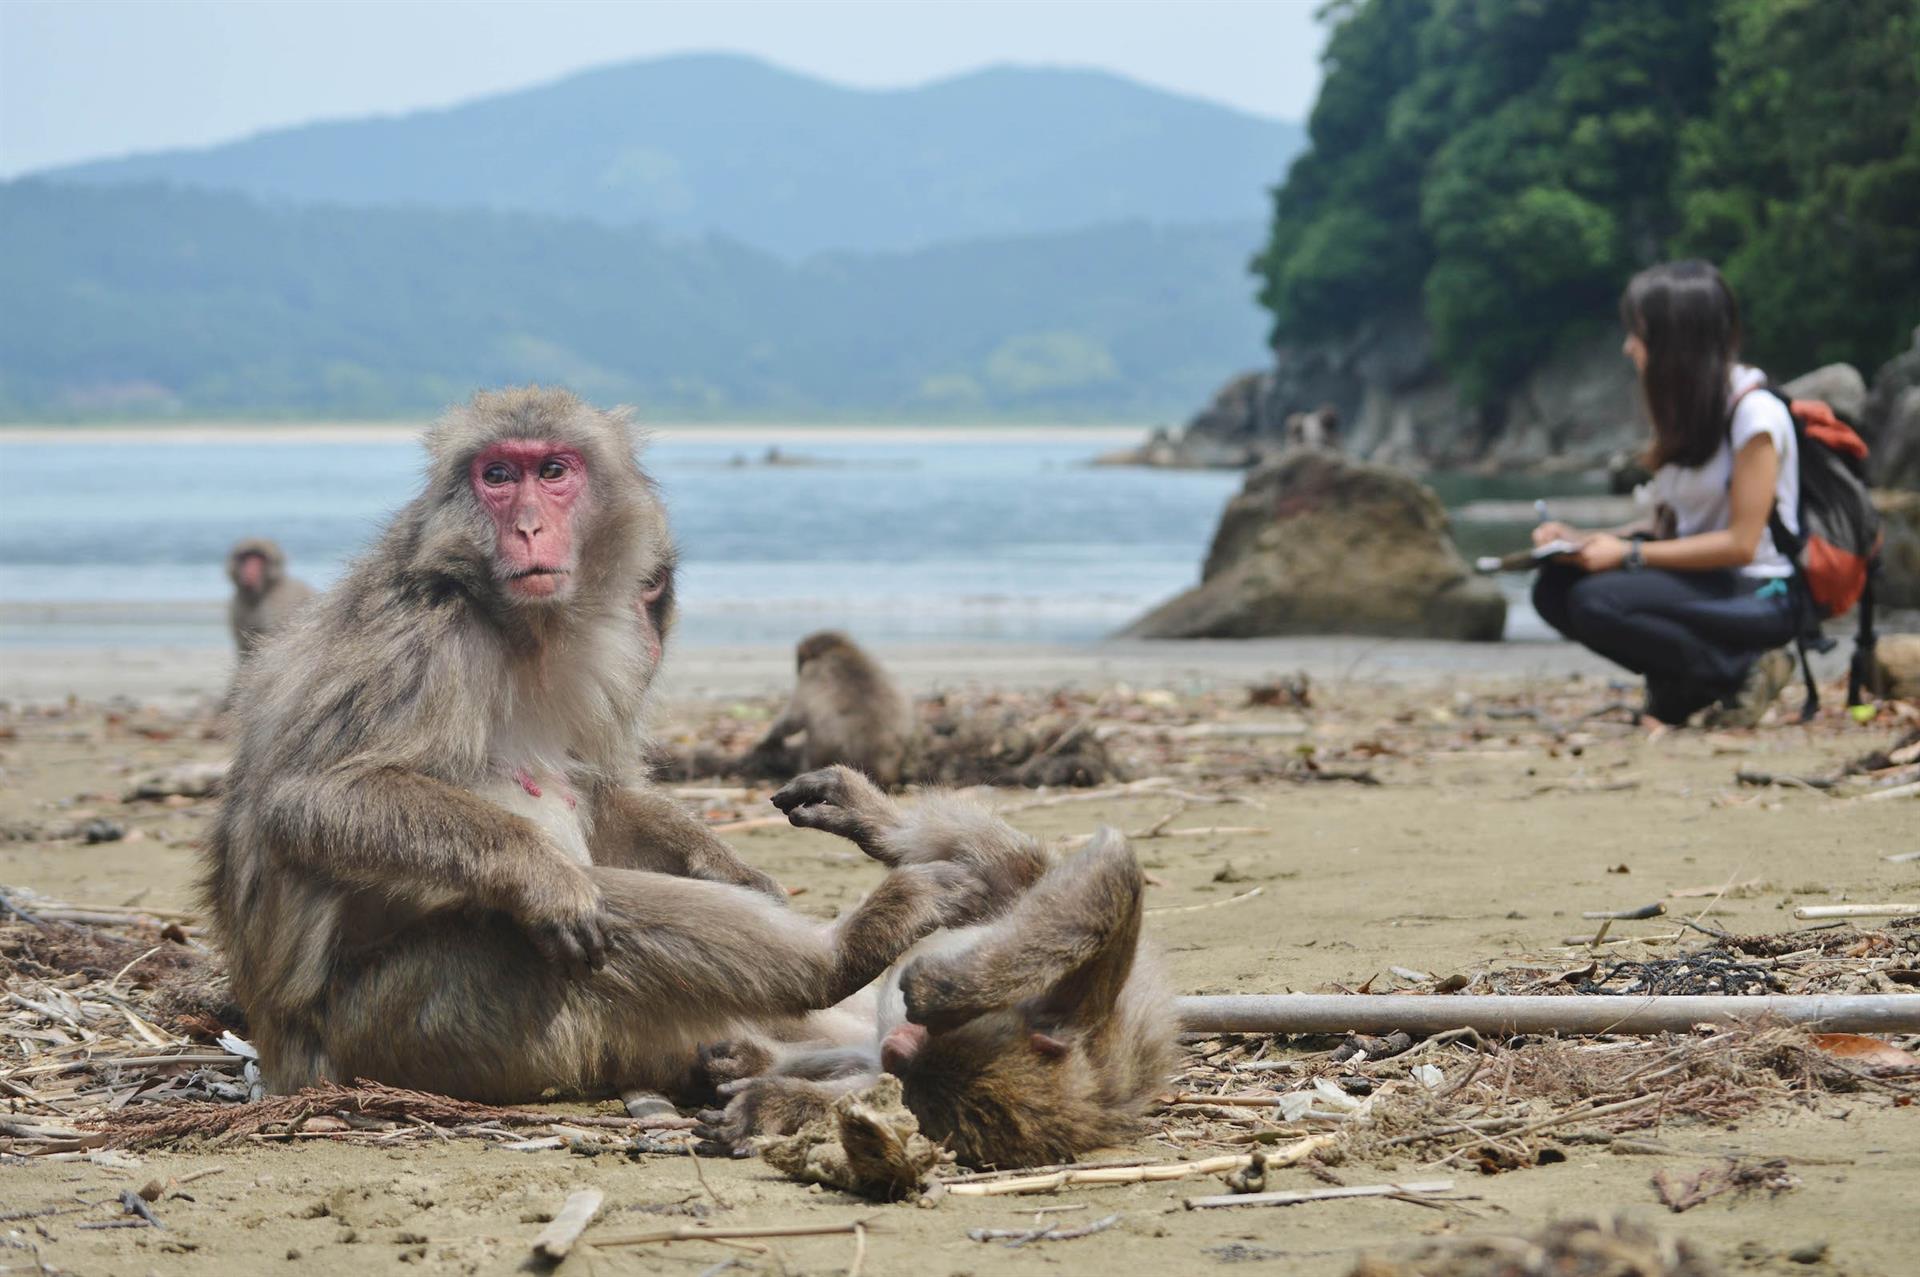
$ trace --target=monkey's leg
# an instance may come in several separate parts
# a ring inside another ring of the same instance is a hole
[[[900,863],[899,851],[886,837],[901,826],[901,809],[864,775],[841,764],[805,773],[793,780],[773,795],[771,800],[796,826],[819,829],[848,839],[868,855],[890,866]]]
[[[745,887],[785,904],[789,898],[784,888],[770,876],[748,864],[669,795],[656,790],[609,786],[592,794],[593,817],[590,850],[596,864],[661,873]]]
[[[699,1043],[727,1036],[741,1024],[828,1008],[869,983],[914,941],[939,926],[959,922],[978,907],[979,892],[965,870],[947,864],[897,868],[853,911],[830,926],[810,922],[743,888],[599,866],[590,871],[605,904],[612,944],[607,965],[583,979],[570,979],[561,965],[541,960],[519,928],[498,915],[444,919],[415,927],[339,975],[312,1019],[330,1078],[345,1081],[360,1077],[483,1100],[529,1100],[550,1089],[595,1093],[633,1088],[671,1090],[686,1077]]]
[[[901,974],[900,985],[909,1020],[936,1030],[960,1026],[986,1012],[1044,996],[1058,999],[1065,1005],[1112,1006],[1131,969],[1139,938],[1144,875],[1122,835],[1103,827],[1085,849],[1058,865],[1025,894],[1011,912],[980,931],[979,939],[960,949],[942,949],[913,960]]]
[[[972,866],[991,893],[983,918],[1008,907],[1045,872],[1049,860],[1037,841],[1017,830],[977,802],[942,793],[930,794],[911,810],[903,810],[864,775],[846,766],[833,766],[799,776],[771,798],[795,825],[821,829],[850,839],[871,857],[890,865],[950,862]]]

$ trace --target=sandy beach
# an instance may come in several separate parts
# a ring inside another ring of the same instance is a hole
[[[1912,729],[1911,710],[1863,727],[1838,715],[1737,733],[1677,732],[1653,740],[1621,720],[1607,670],[1563,644],[1449,645],[1303,640],[1237,644],[1106,644],[1087,649],[921,647],[884,653],[911,689],[1060,703],[1093,719],[1135,783],[1081,794],[987,793],[1024,830],[1064,842],[1106,823],[1130,832],[1150,874],[1148,934],[1182,993],[1390,990],[1457,976],[1479,981],[1553,980],[1681,955],[1716,942],[1677,917],[1735,936],[1793,933],[1795,905],[1915,898],[1920,864],[1885,859],[1914,847],[1913,800],[1838,799],[1805,787],[1740,785],[1738,770],[1818,777]],[[1270,1189],[1452,1178],[1452,1200],[1433,1207],[1377,1198],[1229,1211],[1184,1210],[1184,1198],[1225,1191],[1217,1178],[1064,1191],[1038,1198],[950,1198],[935,1209],[869,1204],[787,1182],[761,1161],[705,1161],[699,1179],[685,1155],[580,1156],[559,1146],[520,1153],[474,1139],[272,1136],[72,1157],[17,1159],[4,1173],[6,1211],[58,1208],[217,1169],[153,1206],[166,1227],[81,1229],[107,1210],[49,1217],[31,1241],[47,1266],[75,1272],[314,1273],[515,1271],[541,1221],[577,1186],[604,1190],[603,1233],[699,1221],[732,1226],[866,1222],[864,1273],[1204,1272],[1228,1265],[1305,1274],[1348,1274],[1364,1252],[1392,1256],[1439,1237],[1526,1234],[1557,1217],[1617,1214],[1689,1242],[1725,1272],[1904,1273],[1920,1237],[1910,1191],[1920,1172],[1920,1123],[1911,1074],[1885,1083],[1697,1111],[1678,1099],[1610,1124],[1568,1121],[1512,1165],[1355,1143],[1349,1154],[1270,1174]],[[131,780],[159,767],[226,756],[209,703],[225,680],[225,653],[90,652],[8,653],[2,682],[0,883],[61,901],[191,912],[197,844],[213,806],[207,800],[121,801]],[[788,657],[775,649],[678,652],[659,721],[670,740],[750,735],[775,709]],[[1328,1040],[1224,1037],[1195,1042],[1171,1089],[1271,1093],[1339,1074]],[[855,1242],[845,1235],[767,1239],[765,1254],[697,1242],[578,1251],[564,1271],[706,1273],[733,1254],[760,1271],[848,1272]],[[795,906],[824,918],[873,885],[876,869],[828,836],[763,822],[730,835],[748,858],[803,891]],[[1157,1162],[1202,1157],[1301,1132],[1270,1110],[1174,1103],[1122,1154]],[[1773,1187],[1724,1192],[1680,1215],[1662,1205],[1656,1183],[1732,1167],[1772,1167]],[[969,1240],[968,1229],[1030,1226],[1037,1208],[1117,1223],[1085,1238],[1018,1247]],[[1911,990],[1870,971],[1919,965],[1914,928],[1862,920],[1892,959],[1855,961],[1860,989]],[[766,789],[688,785],[686,800],[716,823],[766,816]],[[1249,706],[1248,686],[1302,669],[1313,691],[1307,708]],[[1616,924],[1600,949],[1564,943],[1595,928],[1581,913],[1666,902],[1667,916]],[[78,1100],[37,1078],[41,1103],[8,1099],[14,1120],[57,1118]],[[51,834],[59,824],[99,817],[121,823],[129,836],[93,846]],[[1540,1049],[1520,1043],[1486,1103],[1539,1068]],[[1383,1059],[1368,1085],[1401,1094],[1409,1073]],[[1377,783],[1311,783],[1301,759]],[[1280,1073],[1227,1071],[1254,1057],[1289,1062]],[[1449,1077],[1466,1077],[1472,1053],[1437,1056]],[[1537,1100],[1542,1115],[1586,1102]],[[617,1105],[552,1110],[618,1114]]]

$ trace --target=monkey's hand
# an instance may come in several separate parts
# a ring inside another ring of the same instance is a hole
[[[597,886],[585,871],[571,864],[555,865],[522,891],[511,912],[542,958],[561,965],[573,979],[583,979],[607,963],[613,929]]]
[[[884,836],[900,826],[899,808],[862,774],[841,764],[809,772],[794,779],[773,795],[771,800],[796,827],[815,828],[847,838],[872,857],[890,866],[899,863],[898,853],[885,844]]]

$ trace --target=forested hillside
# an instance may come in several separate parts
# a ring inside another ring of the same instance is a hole
[[[634,401],[651,417],[878,416],[1148,419],[1179,414],[1260,348],[1260,314],[1249,300],[1245,264],[1257,222],[1164,228],[1134,221],[1057,234],[965,241],[904,254],[824,255],[798,265],[720,237],[689,240],[580,220],[499,213],[271,206],[237,195],[145,186],[100,188],[21,180],[0,189],[0,416],[19,418],[183,413],[381,416],[434,410],[482,385],[538,380],[565,383],[599,402]]]
[[[1436,362],[1469,404],[1492,405],[1551,354],[1611,319],[1614,298],[1635,268],[1670,256],[1703,255],[1720,262],[1745,306],[1750,354],[1785,375],[1834,360],[1871,370],[1908,344],[1920,301],[1920,0],[1731,0],[1678,4],[1663,0],[1350,0],[1333,6],[1326,79],[1309,123],[1310,145],[1278,192],[1268,245],[1256,264],[1278,342],[1321,342],[1410,309],[1425,316]]]
[[[1095,71],[1002,66],[906,90],[865,90],[832,84],[740,56],[708,54],[615,65],[442,109],[281,129],[223,145],[90,163],[41,175],[61,180],[108,184],[152,181],[240,192],[278,201],[533,212],[700,235],[714,232],[791,258],[831,250],[896,251],[982,236],[1043,233],[1121,220],[1211,222],[1260,218],[1265,192],[1301,146],[1302,129]]]

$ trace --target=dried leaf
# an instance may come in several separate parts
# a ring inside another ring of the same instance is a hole
[[[1920,1057],[1880,1039],[1865,1035],[1846,1033],[1819,1033],[1812,1035],[1814,1042],[1821,1050],[1834,1057],[1856,1061],[1874,1067],[1920,1068]]]

